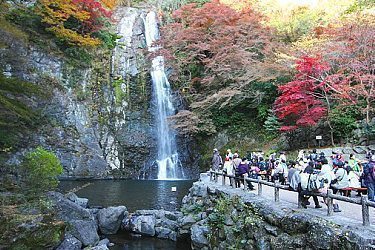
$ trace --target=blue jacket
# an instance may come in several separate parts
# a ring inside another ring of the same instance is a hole
[[[363,176],[365,183],[375,183],[375,179],[373,175],[373,172],[375,167],[375,163],[374,161],[370,161],[370,162],[364,165],[363,172]]]

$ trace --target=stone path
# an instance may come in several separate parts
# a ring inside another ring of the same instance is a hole
[[[327,208],[325,204],[321,202],[322,208],[318,209],[315,209],[313,200],[311,197],[310,200],[311,205],[309,205],[307,209],[304,209],[307,213],[315,215],[334,222],[341,225],[348,226],[352,226],[360,228],[362,227],[362,210],[361,205],[353,204],[345,202],[335,200],[339,205],[342,212],[335,213],[331,216],[327,216]],[[298,193],[280,189],[280,199],[281,203],[288,203],[291,207],[295,206],[295,209],[300,209],[297,207]],[[274,201],[274,188],[264,185],[263,184],[262,197]],[[221,185],[222,181],[220,176],[217,183],[211,182],[209,181],[209,177],[200,179],[205,182],[210,182],[210,185],[216,185],[223,188],[228,189],[234,189],[230,187],[228,181],[226,186],[224,187]],[[375,208],[370,207],[370,225],[371,230],[375,230]],[[244,193],[252,193],[257,195],[258,191],[255,183],[255,190],[251,191],[245,190],[239,188],[232,190],[239,194]],[[323,201],[321,197],[318,197],[319,201]]]

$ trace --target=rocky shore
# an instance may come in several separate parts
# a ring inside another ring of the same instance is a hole
[[[120,230],[124,230],[130,232],[132,236],[137,238],[145,236],[148,237],[154,237],[176,241],[179,237],[186,237],[186,235],[181,235],[179,230],[185,222],[182,212],[171,212],[163,210],[138,210],[130,214],[125,206],[121,206],[102,208],[88,208],[88,199],[77,197],[73,192],[66,195],[56,192],[50,192],[48,196],[51,199],[56,212],[57,219],[64,221],[67,225],[63,240],[56,250],[88,249],[105,250],[112,245],[105,236],[115,234]]]
[[[57,249],[61,250],[82,249],[90,249],[105,250],[112,244],[106,237],[124,230],[130,233],[134,238],[145,237],[156,237],[162,239],[175,241],[184,240],[191,242],[191,249],[285,249],[289,248],[310,249],[375,249],[375,228],[371,227],[350,227],[310,214],[303,210],[284,204],[276,204],[266,199],[239,189],[232,189],[208,181],[207,176],[203,174],[200,181],[194,183],[189,192],[183,199],[180,211],[173,212],[162,210],[138,210],[130,214],[125,206],[101,208],[89,208],[87,199],[77,197],[73,192],[66,195],[54,192],[49,192],[49,197],[53,202],[58,219],[67,223],[64,239]]]

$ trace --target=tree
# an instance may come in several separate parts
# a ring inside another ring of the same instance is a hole
[[[304,127],[315,126],[319,120],[327,115],[327,107],[321,99],[317,98],[316,94],[320,94],[322,91],[322,87],[321,82],[316,80],[325,72],[329,69],[328,65],[321,63],[320,58],[304,56],[299,60],[297,62],[297,73],[294,80],[284,85],[279,86],[280,95],[275,102],[275,112],[280,120],[284,121],[284,125],[279,129],[282,131],[289,131],[297,129],[299,127]]]
[[[46,30],[52,32],[56,37],[69,44],[81,46],[96,46],[101,43],[99,39],[94,37],[94,33],[101,29],[103,26],[103,19],[111,17],[111,12],[107,11],[101,4],[100,2],[93,0],[39,0],[37,6],[36,13],[42,17],[42,22],[47,25]]]
[[[272,30],[262,24],[262,16],[250,8],[243,8],[238,10],[214,0],[200,6],[194,3],[185,5],[173,13],[173,22],[165,26],[162,30],[164,53],[174,70],[171,77],[174,87],[179,88],[188,101],[194,113],[201,115],[211,109],[227,106],[233,106],[245,100],[250,100],[262,98],[263,94],[251,87],[254,82],[265,82],[278,76],[279,70],[274,62],[274,51],[278,44],[272,37]]]
[[[41,147],[37,147],[35,150],[27,154],[21,166],[23,170],[23,173],[25,184],[24,190],[33,197],[40,195],[44,192],[51,190],[57,187],[58,183],[57,176],[62,173],[63,169],[59,160],[53,153],[46,150]]]
[[[347,20],[343,25],[333,29],[324,30],[325,41],[319,48],[315,48],[314,53],[318,52],[322,55],[318,57],[304,56],[297,62],[297,73],[294,80],[280,87],[281,96],[275,101],[275,111],[279,118],[284,121],[284,126],[280,127],[282,131],[289,131],[301,127],[314,126],[325,117],[331,132],[331,140],[334,145],[333,136],[335,129],[347,132],[355,127],[353,123],[353,118],[350,114],[342,113],[339,122],[337,110],[346,110],[345,106],[363,106],[363,115],[368,125],[374,109],[375,88],[374,84],[375,76],[375,49],[375,25],[372,18],[356,16],[355,20]]]
[[[364,16],[360,15],[356,15],[342,26],[335,29],[329,32],[330,39],[322,49],[323,54],[326,59],[330,61],[335,73],[330,77],[337,81],[346,82],[345,86],[341,83],[341,87],[345,87],[341,92],[341,105],[359,104],[363,103],[364,107],[362,110],[367,124],[369,124],[371,117],[374,111],[375,91],[375,28],[374,15]]]

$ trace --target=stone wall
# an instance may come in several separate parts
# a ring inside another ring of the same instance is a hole
[[[320,249],[375,249],[375,237],[374,228],[360,228],[344,226],[323,218],[312,215],[303,210],[291,206],[276,204],[269,200],[250,193],[246,193],[240,189],[231,189],[203,181],[194,183],[189,194],[183,200],[182,210],[186,218],[190,218],[190,230],[193,249]]]

